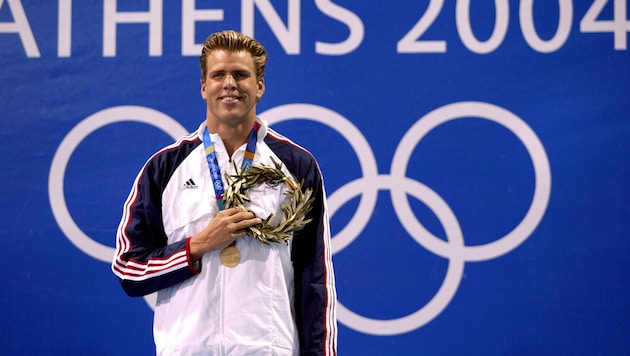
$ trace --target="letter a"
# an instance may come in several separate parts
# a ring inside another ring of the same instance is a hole
[[[36,57],[41,57],[39,50],[36,43],[29,23],[26,17],[22,4],[20,0],[6,0],[15,22],[4,22],[0,23],[0,33],[17,33],[20,37],[27,56],[31,58]],[[4,0],[0,0],[0,9],[1,11]]]

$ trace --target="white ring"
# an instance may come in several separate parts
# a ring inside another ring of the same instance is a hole
[[[483,261],[503,255],[514,249],[527,239],[539,224],[546,210],[549,200],[551,188],[551,172],[547,156],[542,144],[532,129],[522,120],[511,112],[497,106],[485,103],[475,102],[463,102],[446,105],[435,110],[420,119],[410,128],[401,141],[394,155],[391,170],[392,175],[398,177],[405,177],[408,163],[413,149],[427,133],[436,127],[449,121],[469,117],[475,117],[489,120],[504,126],[522,141],[532,160],[535,173],[535,189],[531,204],[527,213],[521,222],[509,233],[495,241],[484,245],[474,246],[464,246],[464,256],[466,261]],[[447,258],[453,253],[460,253],[451,249],[448,243],[428,232],[415,217],[412,211],[403,189],[394,186],[391,192],[394,207],[407,232],[411,234],[417,242],[435,254]]]
[[[359,161],[364,179],[371,179],[378,175],[375,157],[369,144],[361,132],[349,120],[332,110],[319,106],[308,104],[287,104],[270,109],[260,114],[270,125],[299,118],[309,119],[329,126],[346,138],[356,153]],[[332,241],[332,253],[334,254],[342,250],[358,237],[370,218],[376,204],[378,191],[374,189],[362,195],[357,211],[345,227],[335,235]],[[327,202],[330,210],[336,210],[340,207],[336,205],[346,195],[338,199],[339,190],[328,197]]]
[[[111,263],[115,253],[114,248],[98,243],[85,234],[77,225],[71,216],[66,203],[64,191],[64,178],[68,163],[75,149],[86,137],[100,128],[109,124],[127,121],[132,121],[144,123],[157,127],[176,139],[186,134],[186,129],[169,116],[153,109],[139,106],[119,106],[102,110],[91,115],[82,121],[69,132],[59,146],[52,161],[48,183],[49,198],[53,214],[59,226],[65,235],[75,246],[88,255],[104,262]]]
[[[456,292],[462,277],[464,268],[463,254],[454,254],[450,255],[446,276],[439,290],[429,302],[417,311],[404,317],[387,320],[380,320],[368,318],[354,313],[338,301],[338,312],[339,320],[353,329],[364,333],[376,335],[394,335],[409,332],[423,326],[439,315],[451,301]],[[411,187],[410,193],[423,202],[433,211],[445,230],[449,245],[456,251],[463,251],[463,236],[458,222],[450,208],[439,195],[423,184],[409,178],[399,178],[388,175],[381,175],[376,179],[372,179],[368,184],[361,179],[356,180],[344,186],[345,193],[351,197],[358,195],[367,184],[380,190],[397,186]],[[332,216],[335,211],[330,211]]]

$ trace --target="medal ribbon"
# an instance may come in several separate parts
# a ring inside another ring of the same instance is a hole
[[[219,166],[214,144],[211,138],[207,127],[206,127],[203,134],[203,139],[208,166],[216,197],[216,199],[219,210],[224,210],[225,208],[224,196],[225,190],[222,179],[221,171]],[[244,156],[241,167],[242,171],[246,172],[251,168],[255,154],[257,139],[257,135],[260,124],[255,122],[250,132]]]

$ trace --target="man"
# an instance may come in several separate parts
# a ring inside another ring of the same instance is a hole
[[[201,57],[201,95],[207,105],[206,118],[197,131],[160,150],[149,159],[137,177],[124,207],[122,219],[117,232],[116,255],[111,267],[127,294],[138,297],[158,291],[154,320],[154,337],[158,355],[336,355],[336,297],[330,247],[330,236],[323,183],[317,162],[308,152],[269,128],[265,121],[256,117],[256,106],[265,91],[264,74],[267,57],[265,49],[254,39],[233,31],[212,34],[205,42]],[[280,208],[291,188],[285,184],[265,184],[252,188],[248,193],[249,202],[245,207],[224,208],[222,196],[228,185],[225,174],[233,176],[253,166],[274,166],[279,163],[288,177],[293,175],[304,191],[312,188],[314,199],[306,218],[311,219],[304,228],[293,232],[293,238],[287,243],[277,242],[263,243],[245,234],[250,227],[257,227],[272,213],[276,222],[283,213]]]

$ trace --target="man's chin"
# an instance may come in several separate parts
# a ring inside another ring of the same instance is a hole
[[[241,113],[224,113],[216,119],[224,124],[226,124],[232,126],[236,126],[243,123],[248,121],[248,116]]]

